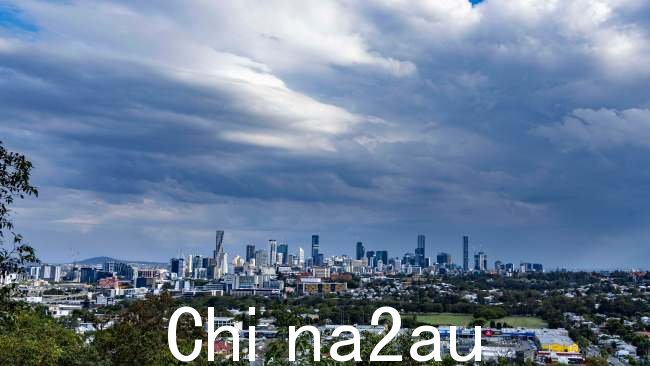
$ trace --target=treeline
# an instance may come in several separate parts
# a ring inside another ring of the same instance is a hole
[[[175,359],[168,350],[166,320],[176,306],[163,296],[134,303],[121,312],[119,321],[112,327],[84,335],[76,334],[74,330],[67,328],[63,321],[57,321],[46,314],[43,308],[19,305],[13,306],[11,319],[4,318],[0,326],[0,365],[25,366],[95,366],[140,365],[181,365],[185,364]],[[206,339],[201,328],[196,328],[186,322],[179,324],[178,342],[180,349],[186,353],[191,352],[192,339]],[[202,355],[191,365],[208,365],[207,354],[204,349]],[[96,325],[102,324],[100,319]]]
[[[167,322],[173,311],[183,305],[164,292],[161,296],[153,296],[141,301],[136,301],[110,315],[116,320],[111,327],[100,329],[106,325],[106,319],[87,313],[77,313],[73,316],[81,316],[85,320],[93,322],[99,330],[81,336],[67,326],[71,319],[56,320],[47,315],[42,307],[36,307],[18,303],[0,302],[0,311],[11,316],[4,317],[0,323],[0,365],[25,366],[97,366],[150,365],[160,366],[171,365],[188,365],[175,359],[167,347]],[[195,339],[208,339],[202,328],[194,326],[189,317],[182,317],[177,329],[179,349],[186,354],[190,353]],[[204,344],[202,355],[189,365],[215,365],[207,361],[207,352]],[[224,359],[215,364],[238,364]]]

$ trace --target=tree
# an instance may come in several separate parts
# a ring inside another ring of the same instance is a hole
[[[474,314],[474,318],[482,318],[488,320],[499,319],[504,317],[508,315],[506,311],[502,307],[492,306],[483,306],[478,309]]]
[[[61,365],[72,366],[91,365],[99,366],[107,365],[99,357],[92,347],[87,346],[82,338],[71,330],[66,329],[59,323],[45,314],[42,308],[33,308],[17,303],[13,313],[15,321],[4,323],[0,322],[0,365]]]
[[[23,199],[27,196],[38,196],[38,190],[30,184],[30,179],[32,164],[24,155],[6,150],[0,140],[0,286],[10,274],[19,272],[24,264],[30,262],[36,262],[37,258],[33,248],[24,242],[22,236],[14,231],[14,225],[11,215],[10,207],[17,198]],[[0,301],[7,298],[11,290],[11,286],[0,287]]]
[[[478,318],[480,319],[475,319],[471,321],[468,325],[469,327],[480,326],[482,327],[485,326],[486,320],[484,319]]]
[[[99,354],[111,364],[115,365],[140,364],[151,364],[172,365],[180,363],[174,359],[167,345],[167,321],[177,307],[170,294],[164,291],[160,296],[148,296],[145,301],[136,301],[129,305],[120,315],[119,320],[114,326],[96,333],[93,345]],[[185,351],[190,348],[193,339],[205,339],[205,335],[201,328],[194,327],[189,318],[183,317],[179,322],[177,328],[178,341],[179,347]]]

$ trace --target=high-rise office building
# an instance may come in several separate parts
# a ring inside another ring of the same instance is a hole
[[[475,264],[474,269],[478,271],[486,271],[487,269],[487,256],[483,251],[476,253],[474,257],[475,260]]]
[[[244,259],[238,255],[233,258],[232,263],[233,267],[243,267],[244,263]]]
[[[417,238],[417,246],[415,250],[415,260],[416,264],[422,267],[426,266],[425,265],[425,235],[420,234]]]
[[[40,270],[41,276],[42,279],[55,282],[60,282],[61,276],[61,266],[53,265],[42,265]]]
[[[357,242],[356,245],[356,259],[359,260],[363,259],[365,254],[365,249],[362,242]]]
[[[312,235],[312,243],[311,250],[312,248],[311,256],[314,263],[314,265],[320,265],[320,263],[318,263],[319,245],[319,235]]]
[[[463,236],[463,269],[465,272],[469,271],[469,240],[468,236]]]
[[[216,230],[215,247],[214,255],[215,265],[212,272],[213,276],[213,279],[218,279],[222,277],[227,271],[223,271],[228,267],[226,254],[224,251],[223,239],[224,235],[224,231],[220,230]]]
[[[402,262],[403,264],[416,265],[415,256],[413,253],[405,253],[403,257]]]
[[[228,274],[229,270],[228,269],[228,253],[223,253],[222,257],[221,266],[219,270],[220,274],[220,276],[224,276],[224,275]]]
[[[402,268],[402,262],[400,258],[394,258],[392,261],[391,259],[393,271],[400,272]]]
[[[111,261],[103,262],[102,269],[103,272],[109,272],[114,273],[119,276],[126,277],[130,275],[133,269],[127,263],[123,262]]]
[[[376,259],[375,255],[375,251],[367,251],[366,253],[367,263],[368,267],[374,268],[375,266],[375,259]]]
[[[277,261],[277,241],[272,239],[270,240],[269,241],[269,260],[268,264],[271,266],[275,265]]]
[[[249,262],[250,264],[251,259],[254,259],[255,257],[255,245],[250,244],[246,246],[246,262]]]
[[[40,278],[41,271],[41,267],[39,266],[33,266],[28,268],[28,273],[31,279],[36,280]]]
[[[388,252],[384,250],[380,251],[376,251],[375,253],[376,259],[375,266],[380,259],[384,265],[387,265],[388,263]]]
[[[451,265],[452,261],[452,259],[451,254],[443,252],[441,252],[437,254],[437,260],[436,262],[440,265]]]
[[[186,257],[185,264],[185,276],[190,277],[192,276],[193,272],[193,263],[194,265],[193,255],[189,255]]]
[[[193,270],[194,270],[198,268],[207,268],[204,266],[204,262],[205,258],[201,255],[197,255],[193,256],[193,266],[192,264]]]
[[[183,258],[172,258],[170,262],[170,272],[175,274],[180,278],[184,277],[185,269],[185,262]]]
[[[286,244],[279,244],[277,248],[277,253],[279,258],[279,255],[282,255],[282,260],[279,264],[286,265],[291,263],[288,263],[289,256],[288,251],[288,245]]]
[[[268,263],[268,252],[264,250],[257,250],[255,253],[255,258],[256,266],[258,267],[262,267],[267,265]]]
[[[82,267],[80,270],[80,282],[83,283],[94,283],[95,281],[95,277],[96,269],[91,267]]]
[[[220,230],[217,230],[216,232],[215,245],[214,258],[218,260],[218,254],[223,252],[224,250],[223,245],[223,241],[224,231]]]
[[[302,266],[305,262],[305,255],[304,251],[302,247],[299,247],[298,254],[298,264]]]

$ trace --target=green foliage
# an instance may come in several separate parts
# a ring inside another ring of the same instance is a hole
[[[30,246],[23,242],[22,236],[14,231],[14,224],[10,215],[11,211],[10,207],[16,198],[22,199],[31,195],[38,196],[38,190],[30,184],[30,177],[33,164],[23,155],[6,150],[0,140],[0,284],[2,279],[10,274],[19,272],[25,263],[37,261],[34,249]],[[8,286],[0,287],[0,301],[7,301],[12,288]]]
[[[152,296],[143,301],[134,302],[120,314],[120,321],[112,327],[96,333],[93,345],[97,350],[111,365],[139,364],[172,365],[177,363],[168,348],[167,341],[167,322],[176,307],[174,302],[170,295],[166,292],[158,296]],[[204,337],[200,328],[194,327],[188,318],[182,317],[178,327],[179,344],[190,350],[190,340]]]
[[[477,318],[473,320],[466,326],[472,327],[477,326],[479,326],[484,327],[487,322],[485,319]]]
[[[43,309],[30,307],[20,303],[11,303],[11,322],[0,322],[0,365],[31,366],[78,366],[167,365],[245,365],[245,361],[235,362],[217,356],[214,363],[207,362],[207,347],[203,343],[201,355],[192,363],[182,363],[172,356],[167,343],[167,322],[172,313],[180,304],[165,293],[160,296],[150,297],[143,301],[136,301],[119,312],[120,321],[112,327],[92,333],[88,339],[65,327],[73,319],[66,319],[61,323],[45,314]],[[187,354],[191,353],[194,339],[208,339],[202,328],[194,326],[191,317],[181,317],[177,328],[178,344],[182,353]],[[93,315],[83,311],[77,311],[75,315],[85,320],[97,320]],[[7,302],[4,307],[9,307]]]
[[[40,309],[33,309],[17,305],[13,310],[13,321],[9,323],[4,323],[0,328],[0,365],[26,366],[31,365],[68,365],[72,366],[91,365],[107,365],[99,357],[93,348],[86,345],[82,337],[67,329],[46,314]]]
[[[491,320],[503,318],[508,315],[506,311],[502,307],[494,306],[482,306],[473,314],[475,318],[481,318]]]

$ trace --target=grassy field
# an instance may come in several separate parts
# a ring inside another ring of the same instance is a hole
[[[446,325],[467,326],[475,318],[470,314],[440,313],[434,313],[436,314],[417,315],[416,319],[420,322],[435,325]],[[512,327],[535,328],[542,328],[547,326],[546,322],[541,319],[534,317],[512,316],[496,320],[495,322],[505,322]]]
[[[531,328],[545,328],[549,326],[545,321],[541,319],[536,317],[516,316],[512,316],[510,317],[506,317],[497,321],[505,322],[509,325],[514,327]]]

